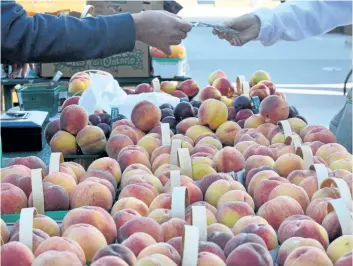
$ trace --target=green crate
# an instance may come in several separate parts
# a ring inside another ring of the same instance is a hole
[[[20,218],[20,213],[14,213],[12,214],[3,214],[1,215],[1,219],[8,225],[12,225],[16,223]],[[45,215],[51,218],[57,222],[61,222],[65,216],[68,212],[67,210],[63,211],[51,211],[45,212]]]
[[[29,111],[44,111],[48,112],[50,117],[56,115],[60,109],[59,109],[62,104],[62,100],[63,98],[62,93],[67,94],[67,90],[68,90],[67,86],[63,85],[50,86],[50,85],[46,83],[44,84],[36,84],[26,85],[16,90],[18,97],[20,106],[22,110]]]

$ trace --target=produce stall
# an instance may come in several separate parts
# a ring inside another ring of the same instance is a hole
[[[183,265],[220,265],[349,265],[353,256],[352,203],[352,155],[336,141],[335,136],[329,129],[319,125],[309,125],[296,108],[288,103],[285,95],[278,90],[270,75],[264,71],[257,71],[249,78],[239,75],[233,83],[223,71],[215,71],[209,75],[202,87],[193,80],[143,83],[130,90],[120,88],[125,101],[111,107],[111,111],[98,109],[87,111],[80,100],[88,92],[90,87],[80,96],[69,97],[61,108],[60,117],[49,122],[43,131],[46,153],[33,156],[27,155],[6,160],[2,169],[1,209],[2,265],[18,265],[17,258],[25,265],[47,265],[55,262],[59,265]],[[70,80],[69,88],[73,93],[92,77],[86,73],[79,73]]]

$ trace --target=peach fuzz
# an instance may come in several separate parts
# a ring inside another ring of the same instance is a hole
[[[330,155],[337,152],[347,152],[347,149],[341,145],[337,143],[328,143],[330,144],[325,144],[323,145],[316,151],[315,155],[320,157],[324,159],[325,160],[327,160]]]
[[[223,196],[223,194],[231,190],[240,190],[245,192],[246,191],[244,187],[239,182],[235,181],[230,181],[221,179],[212,183],[208,188],[205,194],[205,201],[210,204],[216,207],[219,199]]]
[[[126,208],[115,213],[112,217],[114,221],[117,232],[124,223],[135,218],[141,217],[141,215],[135,210]]]
[[[169,244],[165,243],[156,243],[147,247],[141,251],[137,258],[139,260],[145,257],[155,254],[161,254],[166,256],[176,263],[176,265],[180,265],[181,261],[181,257],[175,248]]]
[[[103,234],[95,227],[91,225],[82,223],[80,224],[76,224],[72,225],[66,229],[63,233],[63,237],[66,237],[72,240],[77,242],[85,253],[85,257],[87,261],[91,261],[94,255],[99,249],[104,248],[107,244],[106,240]]]
[[[123,134],[117,134],[110,137],[106,145],[106,151],[109,157],[114,159],[117,158],[118,155],[121,150],[125,147],[130,145],[134,145],[134,142],[127,136]]]
[[[287,177],[287,179],[292,183],[296,185],[298,185],[306,178],[310,176],[314,176],[316,175],[315,171],[311,170],[293,170]]]
[[[306,210],[310,202],[310,201],[306,192],[304,189],[296,185],[288,183],[283,183],[273,189],[269,195],[268,198],[270,200],[278,196],[288,196],[294,199],[300,204],[304,211]]]
[[[335,212],[330,212],[323,220],[321,225],[324,227],[328,234],[330,241],[332,241],[342,235],[342,229],[337,216]]]
[[[289,114],[289,108],[288,104],[285,100],[280,97],[276,95],[272,95],[267,97],[261,102],[259,111],[261,116],[265,119],[265,122],[269,122],[275,124],[277,124],[279,121],[287,119]]]
[[[246,173],[245,182],[245,186],[248,188],[250,182],[254,175],[258,173],[266,170],[270,170],[275,172],[275,169],[273,167],[267,166],[261,166],[259,167],[253,168],[249,171]],[[278,176],[278,175],[279,174],[275,175]]]
[[[47,239],[51,238],[50,237],[48,234],[43,231],[39,229],[35,229],[35,227],[32,231],[32,237],[33,249],[32,247],[33,252],[35,252],[39,245]],[[9,242],[16,241],[20,241],[19,231],[13,233],[10,238]]]
[[[162,145],[162,143],[161,139],[154,137],[149,134],[140,139],[137,143],[138,146],[143,147],[148,153],[150,157],[151,155],[154,150]]]
[[[179,122],[176,127],[176,132],[179,134],[185,134],[189,128],[196,125],[200,125],[198,118],[192,117],[188,118],[187,118]]]
[[[250,223],[240,232],[242,233],[253,234],[257,235],[262,238],[266,245],[266,246],[269,251],[274,249],[278,247],[278,241],[276,231],[267,223],[261,224],[263,223]]]
[[[170,154],[162,154],[160,155],[153,161],[152,168],[151,168],[154,173],[160,166],[165,164],[169,164],[170,160]]]
[[[280,176],[286,177],[292,172],[295,170],[304,170],[304,162],[302,158],[300,156],[292,154],[284,154],[279,157],[276,161],[275,166],[276,171],[278,172]]]
[[[35,258],[30,249],[25,245],[19,242],[9,242],[2,246],[1,247],[0,251],[1,261],[2,266],[12,266],[16,265],[27,266],[31,266]]]
[[[335,266],[350,266],[352,265],[353,257],[353,251],[351,251],[346,253],[342,256],[336,261]]]
[[[318,248],[322,250],[322,251],[326,251],[325,250],[321,244],[317,240],[309,238],[297,237],[291,237],[283,242],[280,247],[278,253],[277,262],[279,266],[283,266],[286,260],[286,259],[291,252],[300,247],[306,246],[310,246]]]
[[[203,251],[198,253],[197,266],[204,266],[213,265],[222,266],[226,266],[225,262],[220,258],[216,255],[212,253]]]
[[[327,198],[319,198],[312,201],[311,202],[308,207],[305,214],[310,217],[318,223],[321,224],[325,217],[327,216],[328,212],[328,205],[330,200],[333,200],[330,198],[325,197]]]
[[[135,265],[136,266],[156,266],[160,265],[167,266],[177,266],[177,264],[172,260],[168,257],[164,255],[160,254],[153,254],[139,259]]]
[[[76,266],[80,266],[82,265],[79,259],[72,252],[66,251],[48,251],[44,253],[35,258],[35,259],[32,264],[32,266],[44,266],[48,265],[57,266],[67,265]]]
[[[335,263],[345,254],[349,252],[353,251],[353,235],[344,235],[340,237],[331,242],[326,251],[328,256],[329,256],[333,263]]]
[[[147,132],[149,131],[159,123],[161,119],[161,112],[159,108],[152,103],[148,101],[142,101],[137,104],[134,107],[131,114],[131,120],[135,127],[143,131],[143,132]],[[147,116],[144,114],[148,114]]]
[[[276,230],[277,230],[283,221],[287,218],[293,215],[300,214],[304,214],[303,210],[299,203],[295,200],[290,197],[286,196],[280,196],[268,201],[261,206],[257,213],[260,216],[267,220],[270,225]]]
[[[60,116],[60,127],[61,129],[66,131],[71,134],[74,135],[78,134],[79,131],[88,125],[88,115],[87,111],[83,108],[77,105],[70,105],[63,109]]]
[[[329,168],[334,171],[340,169],[341,169],[353,172],[353,158],[344,158],[346,159],[341,159],[336,161],[329,165]]]
[[[101,258],[95,261],[90,265],[93,266],[105,266],[109,265],[120,266],[129,266],[124,260],[118,257],[114,256],[104,256],[106,257],[101,257]]]
[[[164,241],[166,242],[175,237],[183,236],[184,230],[184,226],[188,224],[187,222],[179,218],[173,218],[169,220],[161,225],[162,231],[163,231]]]
[[[128,197],[134,197],[138,199],[143,201],[148,207],[155,197],[154,193],[149,188],[145,187],[142,186],[137,183],[138,184],[132,184],[127,186],[122,189],[119,195],[119,199],[125,198]]]
[[[73,177],[70,175],[64,173],[58,172],[53,172],[46,176],[43,180],[43,182],[49,182],[53,184],[58,185],[64,188],[70,197],[74,189],[77,185]]]
[[[240,233],[232,238],[226,245],[224,249],[225,256],[228,257],[231,252],[239,246],[246,243],[256,243],[261,245],[267,249],[266,244],[263,239],[259,236],[255,234],[251,233]]]
[[[27,198],[25,193],[19,188],[9,183],[5,183],[1,184],[1,213],[3,214],[16,213],[20,213],[21,209],[27,207]]]
[[[259,244],[249,242],[251,243],[246,243],[239,246],[231,252],[227,258],[226,263],[226,265],[230,265],[245,266],[254,265],[271,266],[273,265],[273,261],[271,256],[267,249],[263,246]]]
[[[81,176],[83,176],[86,172],[85,168],[81,165],[77,163],[73,162],[63,162],[65,163],[61,163],[60,166],[66,167],[72,170],[75,176],[77,181],[80,180]]]
[[[123,152],[123,150],[119,153],[118,158],[118,162],[120,166],[122,171],[124,171],[129,165],[139,163],[137,164],[142,164],[151,169],[151,165],[149,160],[144,153],[141,152],[136,150],[127,150]]]
[[[221,232],[225,233],[232,234],[232,230],[230,228],[223,224],[219,223],[214,223],[214,224],[207,226],[207,232],[208,234],[214,232]]]
[[[264,170],[255,174],[251,179],[248,186],[248,191],[249,195],[253,196],[257,188],[258,188],[262,181],[271,177],[276,177],[280,176],[274,171],[270,170]]]
[[[214,99],[208,99],[201,104],[198,115],[199,121],[201,125],[207,125],[211,130],[215,130],[221,125],[228,120],[228,109],[226,105],[222,102]]]
[[[254,141],[241,141],[243,142],[239,142],[234,145],[234,146],[237,150],[243,154],[247,148],[255,144],[255,145],[259,145]]]
[[[124,245],[120,244],[111,244],[97,251],[95,255],[93,257],[91,263],[95,263],[103,258],[114,256],[119,258],[126,262],[129,266],[132,266],[136,264],[136,257],[133,252]]]
[[[218,208],[223,204],[227,202],[234,201],[239,201],[247,203],[253,210],[255,207],[254,202],[250,195],[247,193],[243,191],[237,190],[231,190],[227,192],[220,197],[217,203],[217,208]]]
[[[81,150],[83,154],[88,155],[92,155],[101,154],[105,151],[106,145],[106,139],[104,131],[99,127],[95,126],[90,126],[90,125],[80,130],[76,137],[76,141]]]
[[[272,177],[262,180],[258,186],[256,188],[253,196],[255,204],[256,209],[260,208],[263,204],[269,200],[269,195],[271,194],[272,190],[278,186],[285,183],[289,183],[290,182],[286,179],[282,177],[276,176],[278,177]]]
[[[275,162],[274,161],[271,157],[267,156],[257,155],[253,155],[248,158],[245,163],[245,170],[247,174],[251,169],[260,167],[265,166],[273,167],[275,166]]]
[[[158,147],[152,152],[150,160],[152,164],[154,162],[156,158],[163,154],[170,154],[171,150],[171,146],[169,145],[164,145],[166,146],[162,146]]]
[[[312,175],[314,176],[309,176],[302,180],[299,184],[299,186],[303,188],[306,192],[310,200],[311,199],[314,194],[318,189],[318,183],[316,175]]]
[[[284,264],[284,266],[297,266],[312,265],[329,266],[333,266],[332,262],[323,250],[319,248],[311,246],[303,246],[297,248],[290,253],[287,258]]]
[[[122,242],[123,241],[127,239],[133,234],[137,232],[142,232],[148,234],[154,238],[156,242],[162,242],[163,240],[163,230],[161,226],[157,222],[150,218],[146,217],[137,217],[126,222],[119,228],[118,233],[118,241]]]
[[[336,142],[336,138],[333,132],[332,133],[329,129],[323,128],[325,129],[314,129],[308,132],[303,139],[304,142],[307,142],[320,141],[327,144],[328,143],[334,143]]]
[[[117,201],[113,206],[111,210],[111,215],[114,216],[117,212],[122,210],[125,209],[131,209],[135,210],[142,216],[147,216],[149,212],[148,206],[142,201],[136,198],[132,197],[126,197],[128,198],[123,198]]]
[[[2,180],[6,177],[10,175],[30,176],[31,176],[31,169],[23,165],[12,165],[14,166],[10,166],[3,168],[1,168],[1,180]]]
[[[265,123],[265,119],[260,115],[259,114],[255,114],[245,120],[244,127],[245,128],[256,128]]]
[[[77,242],[70,239],[66,237],[59,237],[55,236],[48,239],[41,243],[38,247],[35,252],[35,257],[37,257],[43,253],[45,253],[49,251],[67,251],[72,253],[75,254],[80,261],[82,265],[86,265],[86,262],[85,253]]]
[[[216,135],[219,139],[223,145],[233,145],[234,143],[234,139],[236,135],[241,129],[239,125],[236,122],[232,121],[228,121],[226,122],[225,122],[218,127],[216,131]]]
[[[249,215],[253,215],[255,214],[253,209],[247,203],[238,201],[234,201],[230,202],[227,202],[219,206],[216,217],[218,221],[219,222],[229,227],[230,228],[232,228],[240,218]]]
[[[218,172],[230,172],[232,171],[237,172],[243,169],[245,161],[243,156],[236,148],[232,147],[226,147],[217,152],[214,159],[216,166]]]
[[[232,229],[232,232],[236,235],[240,234],[242,230],[252,223],[264,224],[268,224],[268,222],[263,218],[259,216],[255,215],[247,215],[249,216],[245,216],[239,219]]]
[[[141,232],[138,232],[131,235],[131,236],[122,242],[122,246],[123,245],[130,249],[134,254],[137,257],[140,253],[143,250],[147,247],[149,246],[157,243],[153,237],[145,233]]]
[[[319,224],[312,220],[285,220],[281,225],[278,230],[278,237],[281,244],[288,239],[292,237],[301,237],[315,239],[320,242],[320,243],[325,249],[328,247],[329,241],[328,235],[325,229]]]
[[[225,262],[226,258],[222,249],[216,244],[212,242],[200,241],[199,244],[199,252],[209,252],[216,255]]]

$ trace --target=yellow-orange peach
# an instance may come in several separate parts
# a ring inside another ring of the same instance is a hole
[[[168,154],[162,154],[156,158],[153,162],[152,167],[152,171],[155,172],[160,166],[165,164],[169,164],[170,160],[170,155]]]
[[[131,209],[135,210],[142,216],[147,216],[149,212],[148,207],[144,202],[136,198],[132,197],[126,197],[128,198],[123,198],[117,201],[113,206],[111,210],[111,215],[113,215],[119,211],[125,209]]]
[[[329,165],[329,168],[334,171],[340,169],[342,169],[353,172],[353,158],[344,158],[346,159],[342,159],[335,161]]]
[[[45,182],[49,182],[53,184],[58,185],[64,188],[70,197],[72,193],[77,184],[72,176],[64,173],[58,172],[53,172],[46,176],[43,180]]]
[[[207,225],[210,225],[218,222],[217,221],[215,214],[210,210],[206,208],[206,215]],[[188,224],[192,224],[192,209],[190,208],[188,208],[185,214],[185,219]]]
[[[172,260],[166,256],[162,254],[153,254],[139,259],[135,265],[136,266],[150,266],[148,265],[155,266],[159,265],[168,266],[177,266],[177,264]]]
[[[236,122],[232,121],[227,121],[219,126],[216,131],[216,135],[220,140],[223,145],[233,145],[234,143],[234,139],[236,135],[241,129],[239,125]]]
[[[219,199],[220,199],[223,194],[231,190],[241,190],[245,192],[245,188],[240,183],[236,181],[232,181],[221,179],[212,183],[208,188],[205,194],[205,201],[212,205],[216,207]]]
[[[274,161],[271,157],[267,156],[259,155],[253,155],[248,158],[245,163],[245,167],[244,167],[246,172],[249,172],[251,169],[260,167],[265,166],[273,167],[275,166],[275,162]]]
[[[347,152],[347,149],[340,144],[336,143],[327,143],[329,144],[325,144],[320,147],[315,154],[315,155],[320,157],[324,159],[325,160],[332,154],[338,152]]]
[[[239,219],[232,229],[232,230],[235,236],[236,235],[240,234],[242,230],[250,224],[252,223],[267,224],[269,223],[263,218],[259,216],[255,215],[248,215],[250,216],[245,216]]]
[[[76,137],[76,141],[81,150],[83,154],[91,155],[100,154],[104,152],[105,151],[106,143],[106,139],[104,131],[99,127],[95,126],[86,126],[86,127],[79,131]]]
[[[151,155],[154,150],[162,145],[162,143],[160,139],[154,137],[149,134],[145,136],[138,141],[137,145],[142,147]]]
[[[222,102],[214,99],[208,99],[201,104],[198,115],[199,121],[201,125],[208,125],[209,129],[215,130],[221,125],[228,120],[228,109],[226,105]]]
[[[219,223],[215,223],[213,224],[208,226],[207,228],[207,232],[208,234],[214,232],[222,232],[232,234],[232,232],[230,228],[229,228],[223,224]]]
[[[132,251],[136,257],[140,254],[140,252],[146,248],[147,247],[153,245],[157,243],[153,237],[145,233],[141,232],[138,232],[131,235],[131,236],[122,242],[122,245],[124,245]]]
[[[244,163],[245,161],[243,156],[236,148],[232,147],[225,147],[216,153],[214,160],[216,164],[217,171],[220,172],[229,172],[233,171],[236,172],[242,170],[244,167]]]
[[[20,213],[21,209],[27,207],[27,198],[25,193],[19,188],[9,183],[5,183],[1,184],[1,213],[3,214],[16,213]]]
[[[287,179],[292,183],[296,185],[299,185],[301,181],[302,181],[307,177],[315,175],[315,171],[311,170],[293,170],[287,177]]]
[[[142,101],[137,104],[134,107],[131,114],[131,120],[134,125],[139,129],[145,132],[149,131],[159,123],[161,119],[161,112],[159,108],[152,103],[148,101]],[[144,115],[147,114],[149,115]]]
[[[319,248],[311,246],[303,246],[297,248],[290,253],[287,258],[284,264],[284,266],[293,266],[312,265],[329,266],[333,266],[332,262],[323,250]]]
[[[170,245],[166,243],[155,243],[157,244],[153,244],[147,247],[141,251],[137,258],[138,260],[145,257],[155,254],[161,254],[166,256],[176,263],[178,266],[181,262],[181,258],[178,252]]]
[[[219,140],[209,136],[207,136],[203,138],[197,143],[196,147],[198,145],[207,144],[211,145],[217,149],[218,150],[219,150],[223,148],[222,144]]]
[[[317,179],[316,174],[307,177],[300,182],[299,185],[301,187],[306,191],[309,198],[310,200],[314,194],[318,189],[318,183]]]
[[[246,173],[245,182],[245,186],[248,188],[250,182],[254,175],[262,171],[266,170],[270,170],[274,171],[276,170],[272,167],[268,166],[261,166],[259,167],[253,168]],[[278,174],[277,175],[278,177]]]
[[[163,231],[164,241],[166,242],[171,239],[175,237],[183,236],[184,230],[184,226],[188,224],[187,222],[179,218],[173,218],[169,220],[161,225],[162,231]]]
[[[199,181],[198,185],[201,190],[203,194],[205,194],[209,186],[216,181],[221,179],[231,181],[232,179],[230,175],[223,173],[217,173],[215,174],[210,174],[205,176]]]
[[[340,198],[340,193],[338,189],[339,188],[333,187],[324,187],[315,192],[312,197],[311,200],[316,200],[314,199],[328,197],[334,199]]]
[[[252,208],[247,203],[238,201],[230,201],[232,202],[227,202],[223,204],[218,207],[217,215],[216,217],[219,222],[229,227],[230,228],[232,228],[238,220],[242,217],[249,215],[253,215],[255,214]]]
[[[202,134],[207,133],[213,133],[208,127],[200,125],[194,125],[190,127],[189,127],[186,132],[185,135],[194,141]]]
[[[248,192],[252,197],[263,180],[267,179],[271,177],[275,177],[279,176],[275,171],[269,170],[263,170],[265,171],[261,171],[255,174],[251,179],[248,186]]]
[[[160,224],[164,224],[162,223],[166,222],[172,218],[171,210],[167,209],[157,208],[159,209],[155,209],[149,213],[148,217],[151,218]]]
[[[118,158],[118,162],[120,166],[122,171],[124,171],[129,165],[139,163],[137,164],[142,164],[151,169],[151,165],[149,160],[147,156],[143,153],[139,151],[135,150],[128,150],[124,151],[124,149],[119,153]]]
[[[327,253],[330,258],[334,264],[335,262],[339,260],[340,257],[344,256],[345,253],[353,251],[353,235],[345,235],[336,239],[331,243],[330,244],[327,249]]]
[[[265,120],[261,115],[255,114],[245,120],[244,127],[245,128],[256,128],[265,123]]]
[[[255,207],[254,202],[250,195],[247,193],[243,191],[237,190],[231,190],[227,192],[220,197],[217,203],[217,206],[218,208],[223,204],[227,202],[234,201],[240,201],[248,203],[251,208],[254,209]]]
[[[114,177],[118,185],[120,183],[121,171],[120,167],[116,159],[114,159],[107,157],[105,157],[103,158],[98,159],[91,163],[87,170],[88,171],[93,170],[97,170],[106,171],[112,174]]]
[[[257,235],[263,239],[265,243],[268,250],[272,250],[278,247],[278,242],[277,235],[274,229],[267,223],[261,224],[263,223],[251,223],[242,229],[241,233],[244,233],[253,234]]]
[[[200,125],[198,118],[192,117],[188,118],[187,118],[178,123],[176,127],[176,130],[178,134],[185,134],[189,128],[196,125]]]
[[[275,167],[276,171],[278,172],[280,176],[286,177],[292,172],[295,170],[304,170],[304,162],[302,158],[297,155],[291,154],[285,154],[281,156],[276,160]]]

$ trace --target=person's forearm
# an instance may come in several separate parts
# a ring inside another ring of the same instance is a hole
[[[331,1],[319,0],[303,1],[288,1],[272,9],[261,8],[252,12],[261,20],[261,28],[258,39],[262,44],[267,46],[275,43],[280,40],[293,41],[297,41],[314,36],[320,35],[328,32],[338,26],[349,25],[352,23],[352,1]]]
[[[93,17],[82,19],[77,19],[73,17],[65,16],[56,17],[51,15],[39,14],[32,17],[28,17],[25,10],[19,5],[14,2],[1,1],[1,6],[1,39],[1,43],[2,63],[49,62],[61,62],[85,60],[96,58],[103,58],[108,56],[133,50],[136,38],[135,28],[135,24],[131,15],[126,14],[107,16]]]

